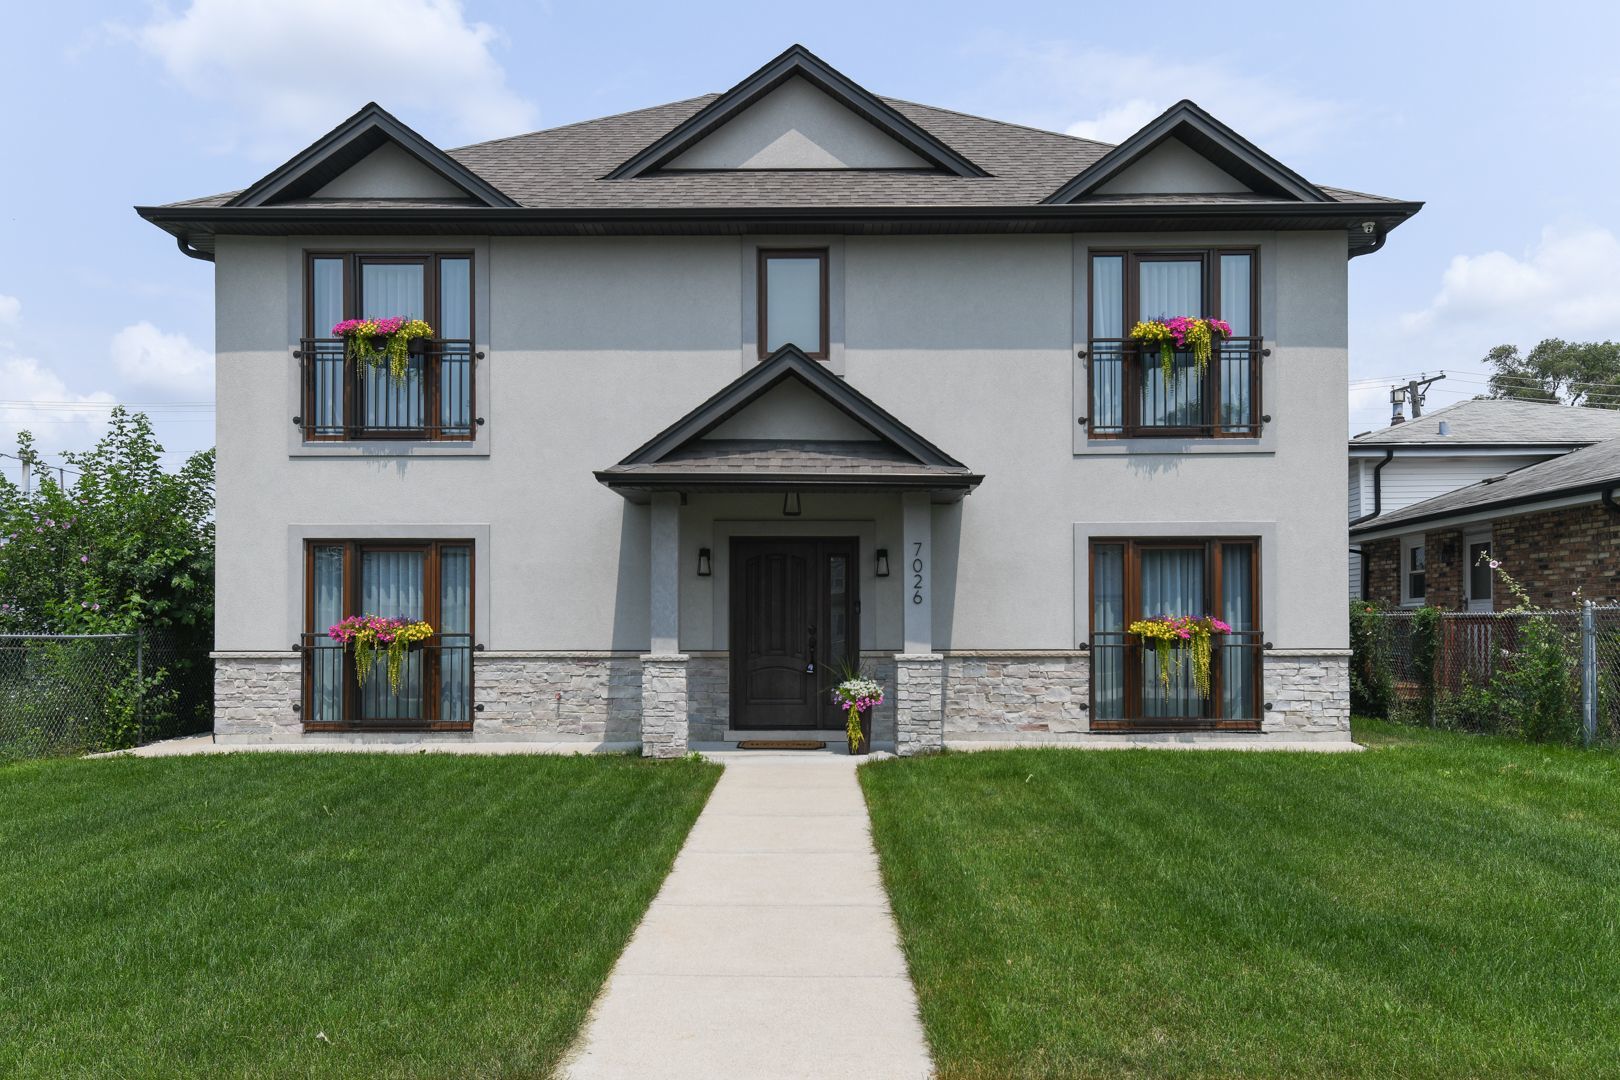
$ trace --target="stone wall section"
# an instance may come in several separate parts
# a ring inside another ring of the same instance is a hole
[[[938,751],[944,748],[943,698],[942,687],[943,657],[937,654],[897,654],[895,658],[896,752],[903,757]],[[874,730],[874,743],[878,739]]]
[[[1057,654],[972,652],[944,654],[944,727],[948,738],[970,738],[993,734],[1007,737],[1020,734],[1056,735],[1084,733],[1089,730],[1089,657],[1079,652]]]
[[[216,737],[222,740],[246,742],[288,741],[302,739],[301,695],[302,667],[298,654],[216,654],[214,659],[215,715],[214,728]]]
[[[1262,730],[1266,733],[1300,734],[1348,738],[1350,733],[1349,650],[1315,652],[1289,650],[1266,651],[1263,662],[1264,700],[1271,708],[1263,713]]]
[[[642,657],[641,728],[642,751],[645,756],[656,758],[674,758],[687,754],[689,743],[688,723],[687,670],[688,657],[680,654],[658,655],[650,654]]]
[[[474,661],[475,701],[483,709],[473,715],[476,735],[629,743],[640,742],[642,671],[639,656],[603,653],[586,653],[570,655],[511,655],[477,656]]]

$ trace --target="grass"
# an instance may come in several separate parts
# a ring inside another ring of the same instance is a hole
[[[200,758],[34,762],[0,767],[0,1076],[531,1076],[547,1074],[570,1044],[600,986],[665,875],[721,770],[705,763],[602,758],[247,754]]]
[[[1620,1042],[1620,755],[1367,724],[1356,735],[1373,749],[1357,755],[1140,751],[1008,751],[873,763],[860,769],[882,862],[940,1077],[1428,1077],[1616,1075]]]

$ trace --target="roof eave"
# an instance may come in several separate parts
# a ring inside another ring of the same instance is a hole
[[[845,473],[818,473],[755,475],[717,475],[712,472],[662,473],[655,476],[605,469],[593,473],[598,482],[632,501],[640,501],[656,492],[717,493],[781,493],[792,491],[807,493],[873,493],[926,491],[938,502],[958,502],[983,481],[983,474],[911,475]]]
[[[1456,520],[1501,517],[1504,510],[1516,510],[1515,516],[1533,511],[1525,508],[1545,504],[1548,510],[1575,502],[1587,502],[1601,499],[1604,492],[1620,489],[1620,475],[1600,482],[1592,482],[1525,494],[1468,506],[1444,509],[1395,520],[1375,519],[1349,531],[1350,539],[1360,542],[1389,538],[1411,532],[1418,526],[1427,526]]]

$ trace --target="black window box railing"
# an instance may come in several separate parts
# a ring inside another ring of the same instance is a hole
[[[295,421],[307,442],[395,439],[472,442],[483,419],[476,415],[476,363],[481,357],[465,339],[415,339],[403,379],[395,379],[386,363],[375,367],[349,360],[343,338],[302,339],[296,354],[301,369],[301,410]]]
[[[1093,339],[1087,352],[1089,434],[1096,438],[1257,438],[1267,418],[1261,412],[1261,365],[1268,352],[1259,337],[1233,337],[1213,343],[1212,355],[1201,373],[1190,350],[1176,351],[1170,381],[1165,382],[1159,345],[1127,339]]]
[[[406,657],[399,690],[390,689],[385,653],[363,683],[358,680],[352,649],[329,638],[325,633],[301,634],[298,649],[302,664],[300,713],[305,731],[470,731],[476,707],[473,700],[473,646],[470,634],[441,633],[414,647]]]
[[[1167,691],[1158,680],[1154,646],[1125,631],[1094,632],[1090,639],[1091,687],[1090,729],[1095,732],[1130,732],[1211,730],[1256,731],[1261,730],[1262,662],[1265,647],[1263,631],[1251,630],[1214,636],[1211,654],[1211,693],[1207,699],[1199,696],[1193,686],[1191,657],[1182,645],[1181,668]]]

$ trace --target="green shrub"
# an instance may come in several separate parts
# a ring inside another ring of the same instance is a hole
[[[1559,627],[1553,618],[1538,613],[1528,616],[1521,625],[1511,662],[1498,671],[1492,688],[1502,708],[1511,711],[1526,738],[1533,741],[1571,743],[1579,739],[1582,727],[1581,694],[1576,667],[1578,636]]]
[[[1410,631],[1410,645],[1413,673],[1419,684],[1420,698],[1418,703],[1424,722],[1434,723],[1437,705],[1436,694],[1437,687],[1436,674],[1441,644],[1442,612],[1438,607],[1425,606],[1413,612]]]
[[[1351,711],[1358,715],[1387,718],[1394,702],[1395,679],[1389,620],[1383,606],[1374,602],[1352,600],[1349,606],[1350,640],[1352,655],[1350,670]]]

